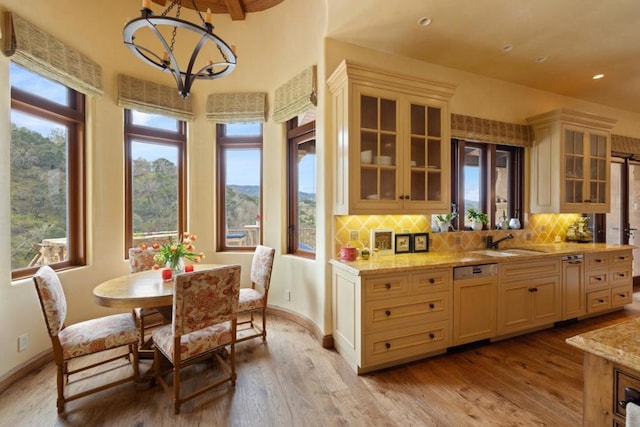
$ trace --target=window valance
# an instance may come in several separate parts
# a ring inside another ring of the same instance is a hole
[[[208,120],[217,123],[262,123],[266,121],[267,112],[266,93],[258,92],[252,93],[224,93],[212,94],[208,96],[206,106],[206,116]]]
[[[315,65],[308,68],[275,90],[275,94],[273,119],[277,123],[283,123],[290,119],[311,109],[315,108],[316,104],[317,85],[316,70]]]
[[[451,114],[451,137],[469,140],[513,146],[527,147],[531,146],[533,133],[529,125],[521,124],[516,124],[456,114]]]
[[[623,157],[630,157],[636,159],[640,159],[640,139],[636,138],[612,134],[611,137],[611,151],[612,155]]]
[[[22,66],[56,81],[87,95],[99,96],[103,95],[102,74],[101,66],[75,49],[69,46],[12,12],[4,12],[5,25],[4,44],[4,54]]]
[[[179,94],[175,87],[170,87],[121,74],[118,77],[118,106],[125,108],[134,109],[138,111],[154,114],[158,114],[167,116],[181,120],[192,121],[194,117],[191,98],[183,99]]]

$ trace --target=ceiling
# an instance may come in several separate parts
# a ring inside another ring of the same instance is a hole
[[[452,68],[462,70],[633,112],[640,113],[640,1],[634,0],[486,0],[480,1],[458,0],[359,0],[355,1],[325,0],[328,7],[327,37]],[[431,18],[432,23],[425,27],[418,25],[418,20],[423,17]],[[593,75],[604,74],[602,79],[592,80]],[[502,49],[510,44],[513,48],[507,52]]]

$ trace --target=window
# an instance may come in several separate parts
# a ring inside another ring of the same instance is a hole
[[[297,117],[287,122],[288,156],[288,174],[287,178],[288,188],[288,233],[287,240],[289,253],[310,257],[315,257],[316,238],[316,154],[315,121],[299,124]]]
[[[84,95],[59,83],[47,79],[12,62],[10,66],[11,101],[11,197],[11,256],[12,278],[15,279],[33,274],[39,266],[47,264],[56,269],[85,264],[84,142],[83,138],[85,119]]]
[[[464,229],[471,226],[471,221],[466,217],[470,207],[488,214],[490,221],[487,227],[494,228],[505,218],[517,218],[523,223],[521,216],[523,203],[523,163],[524,149],[520,147],[499,145],[458,140],[453,140],[453,157],[452,179],[454,191],[452,200],[456,203],[459,214],[458,221],[458,229]]]
[[[185,179],[186,122],[160,115],[144,113],[125,108],[125,258],[128,258],[128,248],[137,247],[142,244],[165,243],[170,239],[176,241],[179,234],[186,229],[186,202]]]
[[[262,125],[258,123],[217,124],[218,192],[217,224],[218,240],[217,246],[219,251],[232,250],[253,250],[261,241],[261,211],[262,189],[261,179],[262,173]]]

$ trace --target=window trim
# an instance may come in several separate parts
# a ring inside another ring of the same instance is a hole
[[[260,217],[263,218],[263,142],[264,128],[263,123],[260,123],[260,135],[249,136],[251,135],[229,136],[226,133],[226,123],[216,123],[216,142],[217,170],[216,176],[217,180],[216,214],[217,218],[216,225],[217,240],[216,245],[217,252],[240,251],[255,251],[256,246],[226,246],[226,214],[225,210],[226,202],[226,182],[225,178],[226,174],[226,163],[222,160],[225,158],[224,154],[227,149],[248,148],[255,148],[259,150],[260,178],[260,200],[259,207]],[[256,245],[261,244],[263,239],[264,220],[259,227]]]
[[[311,141],[316,139],[316,130],[315,121],[311,121],[298,127],[298,117],[294,118],[286,122],[287,134],[287,198],[288,202],[287,211],[287,253],[310,259],[316,259],[316,252],[308,251],[299,248],[299,239],[297,226],[298,210],[298,184],[297,151],[299,144]]]
[[[496,144],[484,142],[476,142],[459,139],[452,139],[452,154],[451,158],[452,182],[452,199],[457,207],[458,216],[455,221],[457,230],[464,230],[464,179],[463,172],[465,147],[470,146],[475,147],[481,150],[479,177],[486,177],[480,183],[480,206],[483,212],[487,213],[489,220],[488,229],[496,229],[495,219],[496,215],[495,198],[494,190],[497,177],[495,171],[496,150],[511,152],[507,181],[513,183],[508,190],[508,200],[513,200],[506,213],[508,218],[518,218],[524,226],[523,210],[524,204],[524,147]]]
[[[186,184],[186,173],[187,168],[186,159],[187,140],[186,135],[186,122],[172,117],[178,122],[178,128],[175,132],[162,129],[148,127],[133,124],[133,115],[131,109],[124,109],[124,161],[125,171],[124,184],[125,192],[124,196],[125,206],[124,218],[125,222],[124,251],[124,259],[128,259],[128,251],[133,245],[133,215],[132,211],[133,205],[132,184],[132,146],[134,140],[156,144],[165,145],[177,148],[178,152],[177,174],[178,178],[178,236],[186,230],[187,207],[186,198],[187,193]]]
[[[85,142],[84,138],[85,118],[85,95],[68,87],[68,107],[11,86],[11,109],[63,124],[69,129],[67,151],[67,260],[48,265],[56,271],[86,265],[86,199]],[[12,270],[12,280],[23,278],[31,276],[38,270],[39,266]]]

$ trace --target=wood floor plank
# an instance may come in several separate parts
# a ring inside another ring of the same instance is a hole
[[[51,363],[33,372],[0,394],[0,426],[133,426],[137,427],[174,426],[415,426],[471,427],[480,426],[528,426],[573,427],[582,424],[583,381],[582,376],[583,353],[566,344],[565,338],[640,316],[640,303],[634,303],[622,311],[486,345],[477,346],[393,368],[358,376],[335,351],[321,348],[310,332],[286,319],[271,316],[268,325],[268,341],[256,339],[237,344],[237,366],[238,380],[235,388],[226,385],[184,404],[179,415],[174,415],[171,398],[159,387],[141,391],[128,384],[68,403],[66,413],[58,417],[55,405],[55,366]],[[213,378],[220,368],[214,363],[195,365],[185,391]],[[141,361],[142,372],[150,367],[150,361]],[[119,374],[115,371],[107,375],[115,378]]]

